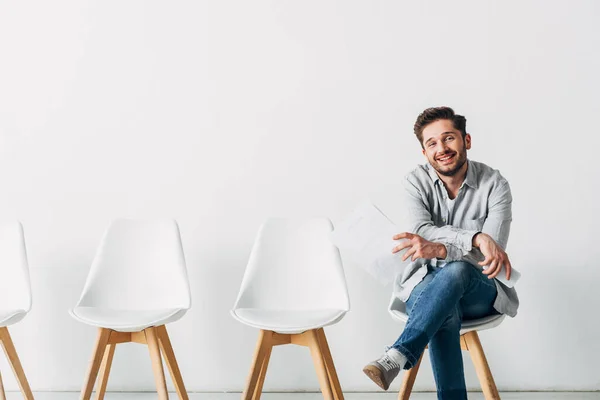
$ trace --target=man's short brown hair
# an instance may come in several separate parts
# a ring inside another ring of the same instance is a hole
[[[453,122],[453,127],[461,132],[463,139],[466,135],[466,118],[461,115],[457,115],[452,108],[443,106],[445,107],[434,107],[424,110],[418,117],[414,125],[414,133],[423,147],[423,131],[426,126],[438,120],[449,120]]]

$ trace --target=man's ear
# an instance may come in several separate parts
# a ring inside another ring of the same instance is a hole
[[[464,137],[465,142],[465,146],[467,150],[471,149],[471,136],[470,134],[466,134],[465,139]]]

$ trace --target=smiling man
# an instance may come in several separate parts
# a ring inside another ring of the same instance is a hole
[[[462,321],[501,313],[515,317],[519,302],[515,290],[507,287],[494,278],[501,273],[510,279],[511,264],[505,250],[507,244],[512,216],[511,210],[512,198],[509,185],[499,172],[484,164],[467,159],[467,152],[471,147],[471,137],[466,131],[466,119],[447,107],[428,108],[419,115],[414,126],[414,132],[421,145],[428,163],[418,167],[405,177],[406,201],[411,223],[411,231],[398,234],[393,239],[405,239],[391,251],[396,252],[406,249],[402,259],[412,261],[395,283],[394,294],[405,303],[409,318],[403,332],[393,345],[379,359],[368,364],[363,370],[372,380],[385,390],[402,369],[410,369],[415,365],[428,344],[439,400],[467,399],[459,334]]]

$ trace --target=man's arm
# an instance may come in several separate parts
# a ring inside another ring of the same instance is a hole
[[[483,272],[490,278],[495,278],[502,271],[502,267],[505,267],[506,278],[510,279],[512,267],[508,256],[506,252],[512,219],[512,197],[509,184],[504,180],[497,189],[490,195],[488,216],[482,229],[482,233],[476,235],[473,240],[475,246],[479,249],[485,259],[477,264],[487,267]]]
[[[407,204],[412,228],[412,232],[428,241],[443,244],[443,248],[438,246],[435,257],[444,259],[448,262],[462,260],[477,263],[485,258],[482,252],[490,257],[494,246],[492,239],[503,251],[506,247],[508,240],[512,218],[512,197],[509,184],[505,180],[492,192],[488,204],[488,214],[481,231],[462,229],[448,225],[441,227],[435,226],[427,206],[424,201],[418,188],[405,178],[405,184],[407,195]],[[494,271],[490,268],[490,272]]]
[[[452,258],[456,258],[471,251],[473,247],[473,238],[479,231],[462,229],[449,225],[438,227],[434,224],[428,205],[423,198],[419,189],[407,177],[404,179],[405,193],[405,202],[407,208],[410,232],[418,235],[429,241],[445,244],[448,255]]]
[[[463,260],[472,261],[482,261],[484,258],[480,250],[491,237],[505,252],[507,246],[512,218],[512,197],[509,185],[507,181],[503,181],[500,186],[493,191],[489,199],[488,214],[481,230],[472,237],[472,249],[465,253],[460,254],[460,249],[454,248],[452,244],[442,243],[446,245],[447,249],[447,253],[446,257],[447,261]],[[448,260],[449,255],[458,258]],[[452,247],[449,251],[447,247]]]

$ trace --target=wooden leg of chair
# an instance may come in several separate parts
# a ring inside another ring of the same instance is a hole
[[[335,400],[342,400],[344,399],[342,390],[339,381],[333,360],[323,328],[321,328],[316,330],[317,335],[319,342],[320,347],[323,354],[323,358],[332,391],[333,391],[333,396]]]
[[[0,375],[0,400],[6,400],[5,392],[4,389],[1,374]]]
[[[33,396],[22,366],[8,330],[5,326],[0,329],[0,339],[5,352],[19,385],[24,398],[28,400],[33,400]]]
[[[98,334],[93,354],[89,366],[80,398],[82,400],[89,400],[91,396],[93,389],[101,364],[111,332],[111,330],[103,328],[99,328]]]
[[[411,394],[414,383],[418,373],[419,368],[423,358],[423,353],[417,363],[411,369],[407,370],[404,374],[401,388],[399,393],[398,400],[408,400]]]
[[[472,361],[473,361],[475,368],[477,374],[486,400],[499,400],[500,397],[487,361],[480,341],[476,331],[471,331],[464,335]]]
[[[157,390],[158,398],[161,400],[168,400],[168,395],[162,362],[158,337],[156,332],[156,328],[151,327],[144,330],[147,344],[149,349]]]
[[[318,337],[317,330],[315,329],[306,332],[309,346],[314,365],[317,373],[322,393],[326,400],[332,400],[334,399],[327,370],[324,359],[323,350]]]
[[[267,371],[270,358],[272,350],[272,346],[269,346],[266,350],[260,369],[260,373],[257,381],[252,400],[260,400]]]
[[[250,372],[245,389],[242,395],[242,399],[249,400],[260,398],[260,393],[257,392],[257,388],[260,386],[262,390],[262,383],[258,384],[262,377],[264,381],[264,375],[262,372],[264,366],[265,374],[267,365],[265,365],[265,361],[269,362],[267,358],[269,356],[272,348],[272,340],[273,331],[261,330],[259,336],[256,347]]]
[[[178,364],[176,360],[175,354],[167,332],[166,325],[162,325],[155,328],[158,336],[160,347],[170,373],[175,388],[180,400],[188,400],[189,398],[186,390],[184,384]]]
[[[105,394],[108,380],[113,359],[116,348],[116,344],[107,344],[105,352],[101,366],[98,377],[96,396],[96,400],[102,400]]]

